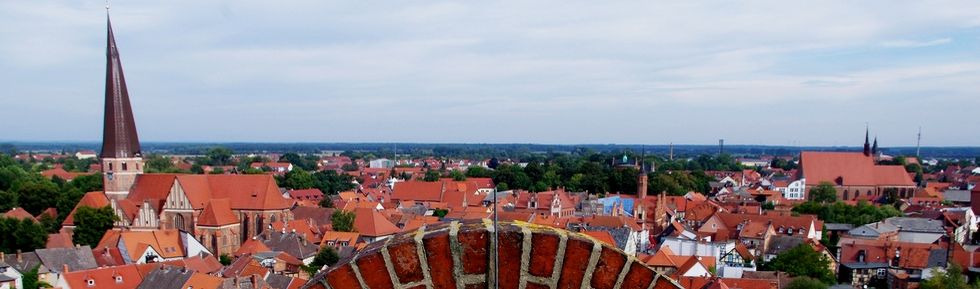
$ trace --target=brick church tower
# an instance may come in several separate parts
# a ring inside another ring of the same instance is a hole
[[[107,54],[105,94],[103,144],[100,157],[103,171],[104,191],[108,197],[119,200],[126,197],[135,182],[137,175],[143,174],[144,164],[122,66],[109,19],[107,14],[107,25],[108,29],[107,42]]]

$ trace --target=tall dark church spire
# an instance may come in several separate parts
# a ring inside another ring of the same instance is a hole
[[[103,141],[101,157],[104,191],[107,196],[114,200],[125,199],[135,183],[138,175],[143,173],[143,161],[133,114],[121,63],[113,32],[107,14],[107,51],[104,123]]]
[[[864,145],[863,150],[864,155],[867,156],[871,156],[872,152],[871,153],[871,148],[869,140],[869,130],[866,126],[866,136]]]
[[[112,27],[107,15],[108,34],[107,39],[107,51],[104,123],[103,140],[101,158],[132,158],[141,157],[141,150],[124,75],[117,47],[114,38]]]

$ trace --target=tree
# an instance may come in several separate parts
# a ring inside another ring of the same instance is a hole
[[[73,232],[73,239],[75,243],[81,245],[96,246],[106,232],[113,227],[114,222],[118,221],[118,218],[109,206],[98,208],[94,208],[82,206],[77,208],[74,217],[74,223],[76,226]]]
[[[53,182],[44,178],[39,175],[22,178],[15,181],[10,190],[17,194],[18,205],[34,215],[38,214],[45,209],[56,206],[63,195],[59,191],[58,186]]]
[[[24,289],[50,288],[54,286],[52,286],[46,282],[39,279],[38,269],[40,265],[36,265],[33,269],[24,273],[22,277],[22,285]]]
[[[832,183],[828,182],[822,182],[817,186],[810,190],[810,199],[817,202],[828,203],[834,203],[837,199],[837,193],[836,189]]]
[[[356,230],[353,226],[354,220],[356,216],[354,212],[349,212],[341,210],[335,210],[331,217],[332,227],[334,231],[343,232],[353,232]]]
[[[228,165],[231,161],[232,155],[233,153],[230,149],[222,147],[214,147],[207,150],[206,154],[209,164],[215,166],[219,166]]]
[[[854,207],[841,202],[837,202],[832,204],[824,204],[813,201],[809,201],[794,207],[792,211],[803,214],[812,214],[827,223],[844,223],[859,226],[865,224],[877,222],[887,218],[900,216],[903,214],[892,205],[881,205],[879,206],[862,201],[858,202]]]
[[[319,206],[321,207],[328,208],[334,208],[334,206],[332,198],[328,196],[324,196],[324,198],[319,202]]]
[[[450,177],[452,177],[454,181],[464,181],[466,180],[466,176],[462,171],[458,170],[454,170],[450,172]]]
[[[423,181],[429,182],[433,182],[438,181],[440,177],[440,173],[437,171],[433,170],[429,169],[431,170],[426,171],[424,177],[423,176]]]
[[[36,249],[44,248],[48,237],[48,232],[38,223],[32,220],[23,220],[12,218],[0,217],[0,236],[7,236],[7,238],[0,238],[0,251],[7,253],[13,253],[17,251],[32,251]]]
[[[825,289],[829,287],[819,280],[807,277],[797,277],[787,285],[786,289]]]
[[[17,194],[12,192],[8,192],[0,190],[0,211],[6,212],[15,207],[18,206],[17,198]]]
[[[433,213],[433,215],[440,218],[440,219],[444,217],[448,214],[449,211],[446,209],[435,209]]]
[[[316,180],[313,175],[300,168],[296,168],[291,171],[287,172],[282,178],[281,185],[286,188],[291,189],[307,189],[316,187]]]
[[[221,254],[219,257],[219,261],[222,265],[226,266],[230,265],[233,261],[233,259],[227,254]]]
[[[472,166],[466,169],[466,175],[467,177],[478,178],[487,178],[492,176],[492,171],[486,168],[477,166]]]
[[[176,168],[169,158],[164,157],[158,154],[151,154],[146,158],[145,165],[145,170],[147,173],[162,172],[172,172],[177,170]]]
[[[766,270],[771,270],[787,272],[792,276],[797,277],[803,276],[817,279],[827,284],[832,284],[835,280],[833,273],[829,267],[830,261],[822,254],[816,251],[809,244],[802,244],[794,248],[784,252],[778,255],[764,266]]]
[[[339,261],[339,255],[335,249],[331,246],[323,246],[320,250],[309,265],[302,268],[304,270],[311,276],[315,275],[319,270],[325,266],[332,266]]]
[[[980,288],[977,284],[969,285],[966,281],[967,277],[962,274],[962,267],[954,262],[950,262],[945,274],[939,270],[933,269],[933,276],[930,278],[920,283],[920,289],[973,289]]]

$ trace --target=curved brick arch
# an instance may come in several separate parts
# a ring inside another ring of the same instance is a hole
[[[387,240],[370,244],[353,257],[316,275],[303,288],[318,289],[330,288],[335,289],[360,288],[380,289],[493,288],[494,279],[492,225],[486,221],[444,224],[397,235]],[[501,222],[499,237],[499,288],[512,289],[607,289],[624,288],[657,289],[682,288],[675,281],[657,273],[634,258],[626,255],[621,251],[581,234],[523,223]]]

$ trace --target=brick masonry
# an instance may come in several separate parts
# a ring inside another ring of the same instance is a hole
[[[442,289],[494,288],[495,279],[500,281],[499,288],[506,289],[619,289],[667,289],[682,288],[673,280],[654,271],[643,263],[615,248],[582,234],[520,222],[500,222],[499,227],[499,246],[494,246],[493,240],[494,228],[488,220],[450,223],[426,227],[371,244],[350,258],[317,274],[302,288],[315,289],[345,289],[352,288],[375,289]],[[500,249],[499,266],[495,266],[493,258],[496,248]]]

